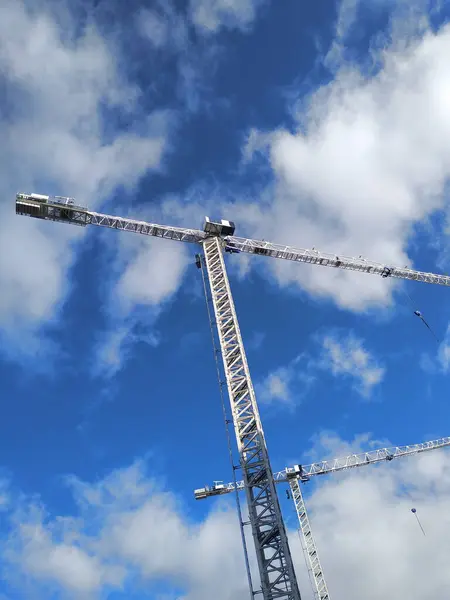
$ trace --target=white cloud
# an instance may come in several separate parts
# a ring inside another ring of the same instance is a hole
[[[322,339],[323,354],[322,359],[319,364],[321,368],[328,370],[335,376],[343,376],[349,378],[354,381],[354,387],[363,397],[369,397],[376,385],[380,384],[385,374],[385,370],[365,347],[362,340],[350,335],[340,339],[335,335],[327,335]]]
[[[307,499],[312,525],[330,592],[338,597],[344,595],[351,600],[363,596],[369,600],[387,595],[391,596],[405,595],[414,600],[444,593],[450,584],[449,572],[441,567],[450,557],[447,539],[450,529],[450,519],[445,508],[450,490],[450,463],[448,450],[438,450],[430,453],[348,472],[331,476]],[[425,538],[410,511],[413,506],[416,510],[427,534]]]
[[[157,48],[161,48],[167,45],[169,37],[169,28],[167,22],[156,13],[147,9],[143,9],[139,15],[138,20],[138,26],[145,37]]]
[[[376,14],[381,9],[389,9],[389,12],[394,12],[406,4],[401,0],[374,0],[368,5],[360,0],[341,0],[338,4],[338,8],[334,34],[334,38],[330,47],[324,58],[324,65],[331,70],[338,70],[345,61],[346,42],[351,35],[355,26],[361,27],[361,22],[360,13],[362,8],[372,14]],[[417,9],[422,0],[418,0],[415,5]]]
[[[143,238],[138,238],[137,243],[133,244],[134,256],[129,262],[118,283],[116,290],[119,302],[123,303],[125,310],[129,305],[142,304],[153,306],[158,306],[168,297],[177,291],[181,279],[190,260],[187,247],[177,242],[163,241],[159,239]]]
[[[444,373],[448,372],[450,365],[450,324],[447,329],[446,334],[443,341],[440,343],[438,351],[438,362],[441,368]]]
[[[190,9],[192,21],[204,34],[215,33],[222,28],[246,30],[252,24],[256,17],[257,10],[264,2],[264,0],[190,0]]]
[[[77,517],[45,517],[33,502],[16,514],[4,557],[12,577],[12,566],[34,582],[45,581],[66,592],[76,591],[81,593],[136,588],[143,582],[167,582],[167,593],[175,586],[184,590],[183,600],[207,600],[212,594],[219,600],[245,597],[247,593],[242,551],[235,512],[222,503],[222,508],[216,507],[201,523],[194,523],[173,494],[165,490],[155,481],[146,477],[144,463],[140,461],[129,467],[114,471],[97,483],[89,484],[72,477],[70,481],[79,510]]]
[[[213,595],[217,600],[244,599],[248,597],[240,538],[234,510],[221,500],[211,505],[211,511],[202,521],[195,523],[178,499],[154,480],[146,476],[143,462],[114,471],[95,484],[70,478],[79,514],[72,516],[45,515],[33,500],[23,502],[12,520],[10,537],[2,545],[3,563],[8,570],[8,577],[19,591],[18,579],[11,580],[17,569],[36,594],[41,581],[67,592],[76,592],[79,599],[89,592],[123,589],[131,592],[134,586],[165,583],[167,595],[175,588],[181,589],[183,600],[205,600]],[[302,487],[330,593],[356,600],[363,594],[369,600],[392,594],[418,600],[428,597],[441,597],[450,584],[450,575],[445,565],[450,559],[448,540],[450,522],[447,507],[450,490],[450,462],[448,449],[333,474]],[[318,438],[309,453],[313,460],[342,456],[391,444],[363,434],[348,443],[333,434],[324,434]],[[313,599],[295,531],[291,530],[288,534],[304,600]],[[427,534],[424,538],[411,512],[415,508]],[[258,578],[250,539],[250,555],[256,586]],[[291,506],[289,521],[295,527],[294,511]]]
[[[9,490],[9,481],[5,479],[0,479],[0,513],[9,509],[11,502],[11,498]]]
[[[261,385],[261,391],[259,395],[262,402],[270,402],[276,400],[287,403],[291,401],[291,392],[289,387],[292,377],[291,372],[286,368],[280,368],[269,374]]]
[[[164,49],[170,52],[179,52],[185,50],[188,43],[188,32],[187,25],[181,14],[177,12],[171,2],[167,2],[157,1],[152,10],[145,8],[140,10],[137,15],[137,27],[141,34],[157,49]]]
[[[5,559],[31,577],[53,585],[58,585],[66,591],[79,594],[80,598],[87,594],[100,592],[104,586],[112,585],[120,589],[125,572],[121,565],[109,565],[105,564],[90,552],[79,547],[80,542],[78,532],[75,524],[71,524],[72,532],[63,532],[68,522],[57,520],[50,524],[44,522],[43,514],[33,505],[28,519],[18,525],[7,547]],[[59,536],[64,539],[58,541]]]
[[[125,316],[121,320],[119,316],[112,315],[112,320],[116,319],[116,327],[101,333],[97,337],[97,342],[94,349],[95,359],[92,368],[93,375],[102,375],[110,378],[117,374],[123,367],[130,354],[133,345],[137,342],[144,342],[152,347],[156,347],[159,343],[159,338],[157,334],[153,329],[138,333],[136,332],[137,318],[129,315]]]
[[[280,403],[288,407],[293,408],[305,395],[315,380],[314,364],[304,353],[296,357],[286,366],[280,367],[271,372],[261,381],[256,386],[256,392],[259,401],[266,404]]]
[[[192,250],[186,244],[124,233],[118,238],[105,240],[112,250],[114,258],[113,263],[108,259],[113,275],[106,300],[107,311],[111,322],[109,329],[100,336],[97,345],[94,371],[112,377],[123,367],[133,343],[139,341],[155,346],[159,341],[159,336],[154,327],[156,320],[161,312],[174,297],[179,288],[188,266],[192,261]],[[160,222],[166,222],[163,216]]]
[[[421,35],[430,25],[430,18],[442,11],[442,4],[439,0],[431,3],[427,0],[417,0],[413,3],[403,0],[373,0],[369,3],[359,0],[342,0],[338,1],[337,15],[334,30],[334,37],[330,47],[324,56],[323,63],[330,71],[337,71],[347,61],[346,50],[357,40],[369,32],[374,19],[384,18],[389,20],[393,33],[392,38],[397,40],[406,36]],[[385,46],[385,39],[379,35],[371,39],[372,52],[376,53],[377,45]],[[368,57],[372,58],[370,50]]]
[[[448,373],[450,366],[450,325],[449,323],[445,334],[439,343],[437,349],[437,353],[433,355],[427,352],[422,354],[420,358],[420,366],[422,370],[431,375],[434,375],[439,373],[444,374]]]
[[[366,398],[370,397],[375,387],[381,383],[385,374],[385,369],[365,347],[364,341],[351,334],[341,336],[337,332],[321,336],[316,336],[315,340],[319,347],[318,352],[309,354],[303,353],[293,359],[285,366],[279,367],[271,372],[256,385],[257,399],[266,404],[279,403],[292,408],[302,399],[317,379],[319,372],[325,370],[335,377],[342,377],[350,381],[354,389],[361,395]]]
[[[264,346],[264,341],[267,335],[263,332],[254,331],[247,345],[248,350],[258,350]]]
[[[69,290],[69,270],[76,258],[76,248],[84,233],[84,229],[37,221],[14,215],[14,196],[17,191],[66,194],[76,197],[79,203],[95,208],[120,185],[131,190],[140,177],[150,169],[158,169],[166,144],[169,113],[154,113],[139,123],[139,129],[104,135],[107,122],[102,111],[112,109],[127,113],[133,112],[139,90],[124,80],[118,69],[114,49],[92,26],[79,36],[75,35],[75,23],[67,12],[63,29],[45,2],[41,9],[29,10],[25,2],[7,0],[3,3],[0,27],[0,68],[5,78],[11,103],[7,106],[0,138],[2,172],[1,195],[3,199],[0,209],[2,226],[0,237],[0,322],[9,347],[18,346],[32,355],[40,345],[33,335],[41,324],[54,321]]]
[[[357,66],[345,65],[330,84],[322,87],[309,98],[308,106],[293,107],[297,124],[294,131],[279,130],[273,133],[269,156],[275,179],[274,189],[269,189],[264,202],[246,209],[247,227],[252,236],[301,247],[314,247],[340,255],[363,256],[382,263],[401,266],[412,263],[406,250],[415,226],[447,206],[445,187],[450,171],[450,152],[447,141],[450,130],[450,111],[444,100],[450,85],[450,66],[447,59],[450,48],[450,26],[445,26],[435,33],[429,30],[419,39],[398,41],[379,53],[380,70],[371,77],[362,74]],[[315,296],[331,298],[342,308],[359,311],[371,306],[387,306],[390,302],[394,282],[374,276],[281,261],[266,261],[263,265],[281,286],[296,284]],[[252,146],[257,146],[253,132]]]

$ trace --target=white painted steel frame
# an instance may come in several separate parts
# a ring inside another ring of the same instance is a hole
[[[261,580],[261,588],[264,600],[301,600],[287,537],[283,521],[253,387],[223,257],[222,241],[217,236],[203,241],[204,253],[223,361],[242,471],[244,477],[248,508]]]
[[[311,528],[300,486],[300,480],[296,477],[290,477],[289,482],[302,535],[303,543],[315,587],[314,592],[317,600],[330,600],[330,596],[328,590],[325,580],[316,545]]]
[[[338,458],[302,466],[301,471],[295,467],[291,467],[275,474],[273,479],[277,483],[289,482],[302,536],[303,546],[307,559],[314,583],[314,592],[317,600],[330,600],[329,594],[309,520],[300,486],[301,481],[307,482],[311,476],[325,474],[392,460],[396,458],[408,456],[450,446],[450,436],[418,444],[379,449],[358,454],[353,454],[343,458]],[[235,484],[228,484],[216,491],[206,492],[201,498],[229,493],[244,488],[244,481]]]
[[[445,286],[450,286],[450,277],[445,275],[423,272],[405,267],[401,268],[382,264],[361,257],[355,258],[320,252],[314,249],[305,249],[276,244],[262,240],[256,240],[229,236],[224,238],[226,249],[258,255],[360,272]],[[85,226],[89,224],[123,230],[162,238],[194,243],[202,243],[206,238],[206,234],[199,230],[159,225],[90,211],[82,208],[43,203],[39,204],[40,215],[30,211],[30,207],[39,205],[27,194],[18,194],[16,201],[16,213],[49,220]]]
[[[446,286],[450,286],[450,276],[423,272],[406,267],[401,268],[379,263],[360,257],[356,258],[321,252],[314,249],[304,249],[276,244],[270,242],[234,237],[229,236],[226,240],[228,247],[238,251],[252,254],[329,267],[396,278]]]
[[[301,476],[296,467],[288,467],[281,471],[274,473],[274,477],[275,483],[284,483],[290,481],[290,476],[296,476],[303,480],[307,480],[312,476],[321,475],[376,463],[389,461],[395,458],[404,457],[433,450],[450,446],[450,437],[445,437],[440,439],[417,444],[378,449],[373,451],[350,455],[346,457],[327,460],[301,466]],[[235,483],[227,483],[220,490],[205,494],[211,496],[226,494],[235,490]],[[239,481],[236,485],[238,490],[244,488],[244,481]]]

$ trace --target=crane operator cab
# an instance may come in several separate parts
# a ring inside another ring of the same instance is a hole
[[[195,499],[203,499],[211,496],[220,495],[226,492],[226,486],[221,481],[217,481],[211,486],[205,486],[204,488],[196,489],[194,492]]]
[[[235,231],[235,226],[234,222],[222,219],[220,222],[211,221],[211,219],[206,215],[204,225],[204,232],[212,236],[226,237],[227,236],[233,236]]]

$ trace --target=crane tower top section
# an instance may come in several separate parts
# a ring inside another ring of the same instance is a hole
[[[234,222],[222,219],[220,222],[216,222],[212,221],[208,216],[205,216],[204,231],[208,236],[216,236],[220,237],[233,236],[235,231],[235,226]]]

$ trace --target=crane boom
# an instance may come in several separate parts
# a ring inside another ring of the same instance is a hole
[[[303,481],[308,481],[311,476],[321,475],[344,470],[352,468],[391,460],[395,458],[413,455],[431,450],[450,446],[450,437],[445,437],[440,439],[417,444],[379,449],[358,454],[354,454],[341,458],[337,458],[318,462],[307,465],[296,465],[288,467],[281,471],[274,473],[274,479],[276,483],[288,483],[293,476]],[[234,483],[222,484],[224,483],[218,483],[213,486],[197,489],[194,493],[196,499],[202,499],[211,496],[227,494],[235,490]],[[236,483],[236,489],[244,489],[244,483],[242,480]]]
[[[89,211],[86,207],[76,206],[71,198],[18,193],[16,197],[16,212],[20,214],[82,226],[94,225],[178,241],[202,244],[209,234],[199,230],[161,225]],[[365,259],[361,257],[355,258],[320,252],[314,249],[304,249],[276,244],[262,240],[256,240],[237,237],[233,235],[222,236],[225,251],[232,253],[246,253],[305,263],[354,271],[382,276],[446,286],[450,286],[450,276],[424,272],[411,269],[386,265]]]

